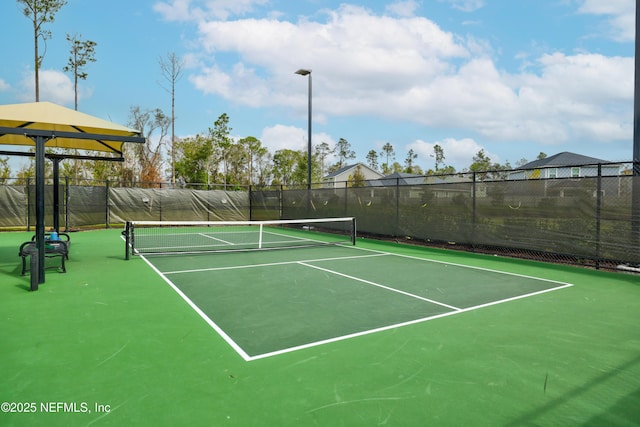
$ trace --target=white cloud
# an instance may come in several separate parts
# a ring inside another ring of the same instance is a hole
[[[235,100],[254,99],[257,84],[269,88],[258,92],[264,97],[261,105],[288,105],[299,100],[297,83],[292,83],[293,71],[302,67],[313,69],[314,91],[319,106],[325,101],[334,114],[368,112],[373,105],[367,105],[367,100],[390,91],[402,90],[416,81],[427,81],[451,67],[447,60],[465,57],[469,54],[463,45],[457,42],[452,34],[441,30],[437,25],[425,18],[412,18],[394,19],[374,15],[365,9],[353,6],[342,6],[338,11],[330,12],[326,23],[309,22],[305,20],[295,23],[272,20],[209,21],[200,25],[202,46],[208,57],[236,54],[238,59],[233,69],[221,69],[222,65],[208,68],[194,77],[200,89],[209,93],[226,93]],[[238,78],[238,68],[245,71],[253,68],[263,70],[247,83],[244,73]],[[293,97],[292,86],[296,93]]]
[[[391,14],[402,17],[410,17],[414,16],[415,12],[419,7],[419,4],[414,0],[408,0],[404,1],[398,1],[386,6],[386,11]]]
[[[484,7],[484,0],[438,0],[442,2],[450,3],[453,8],[460,10],[464,12],[472,12],[481,8]]]
[[[301,150],[306,151],[308,147],[307,142],[308,133],[306,129],[290,126],[278,124],[264,129],[260,138],[263,147],[267,147],[272,154],[281,149]],[[314,148],[325,141],[332,149],[335,146],[336,142],[331,136],[325,133],[312,133],[312,145]]]
[[[256,107],[285,106],[306,114],[306,80],[294,75],[295,70],[302,67],[312,69],[314,122],[326,122],[336,116],[370,116],[397,121],[407,121],[438,129],[458,129],[460,133],[495,141],[555,144],[581,139],[602,141],[629,137],[632,131],[631,118],[626,112],[633,102],[633,58],[584,53],[572,55],[554,53],[528,59],[528,69],[509,73],[496,67],[490,42],[472,37],[463,38],[442,30],[437,24],[423,17],[400,18],[374,14],[366,8],[343,4],[339,9],[326,12],[326,21],[301,20],[294,23],[272,19],[210,20],[199,24],[201,56],[192,62],[196,67],[190,81],[202,92],[222,97],[234,103]],[[304,129],[301,136],[290,132],[288,139],[293,144],[303,141]],[[287,129],[275,127],[264,131],[268,140],[274,132]],[[598,11],[590,2],[584,2],[583,10]],[[452,151],[461,145],[451,140]],[[464,4],[482,7],[482,2]],[[233,65],[226,65],[230,57]]]
[[[264,129],[260,139],[264,147],[268,148],[270,152],[274,153],[279,150],[283,149],[302,150],[306,149],[307,145],[306,141],[307,137],[307,131],[303,129],[291,126],[282,125],[278,124]]]
[[[5,80],[1,79],[0,80],[0,92],[3,91],[8,91],[11,87]]]
[[[419,156],[416,160],[416,164],[420,165],[424,170],[435,169],[434,147],[438,144],[442,149],[445,157],[443,165],[451,166],[460,171],[467,167],[473,163],[473,158],[480,150],[484,150],[486,155],[490,158],[493,163],[501,161],[497,156],[489,152],[474,140],[470,138],[457,139],[451,138],[447,138],[439,141],[429,142],[421,140],[417,140],[407,146],[407,150],[412,149]]]
[[[67,75],[60,71],[44,69],[41,69],[39,73],[39,93],[40,101],[49,101],[63,105],[73,105],[74,101],[74,89],[73,84]],[[20,98],[23,102],[33,102],[35,99],[35,84],[34,71],[27,72],[19,85],[22,87]]]
[[[168,21],[200,21],[208,19],[218,19],[225,20],[232,16],[241,16],[251,12],[258,6],[267,4],[269,0],[171,0],[158,2],[154,4],[153,9],[164,17]]]
[[[523,130],[531,134],[533,140],[549,144],[563,142],[570,139],[583,139],[608,140],[621,138],[624,133],[632,130],[628,126],[626,130],[620,120],[626,116],[625,109],[633,103],[633,58],[607,57],[597,54],[583,54],[568,56],[563,54],[543,55],[538,61],[541,70],[539,75],[524,74],[515,76],[518,93],[518,119],[523,125],[521,130],[512,125],[508,131],[515,133]],[[588,122],[601,124],[598,126],[583,126]],[[631,121],[631,113],[627,118]],[[611,134],[612,129],[618,130]]]
[[[578,10],[579,13],[608,16],[609,31],[612,38],[619,41],[627,42],[635,40],[635,0],[609,0],[605,1],[599,0],[583,0]]]
[[[168,21],[187,21],[192,20],[197,13],[190,8],[191,4],[191,0],[172,0],[169,2],[158,2],[154,4],[153,9],[164,17]]]
[[[626,13],[635,12],[635,0],[608,0],[604,2],[600,0],[581,0],[581,4],[578,9],[581,13],[601,14],[608,15],[619,15]]]

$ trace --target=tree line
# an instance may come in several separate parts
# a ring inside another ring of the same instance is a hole
[[[160,109],[145,109],[134,105],[130,110],[127,126],[138,129],[148,142],[144,144],[124,144],[125,163],[95,161],[61,162],[60,174],[77,180],[118,181],[137,185],[170,182],[180,186],[221,184],[229,186],[268,185],[301,186],[307,183],[307,150],[281,149],[271,153],[255,136],[233,138],[229,115],[222,113],[207,131],[190,137],[178,138],[170,135],[173,119]],[[453,166],[447,165],[444,149],[439,145],[435,145],[432,154],[433,167],[424,169],[418,165],[418,155],[410,148],[401,162],[397,161],[395,147],[387,141],[379,152],[373,149],[368,151],[365,163],[371,168],[385,175],[399,172],[420,175],[444,175],[458,172]],[[323,177],[353,163],[356,158],[356,153],[347,139],[341,138],[333,145],[323,142],[312,147],[312,183],[321,182]],[[512,165],[492,162],[483,149],[479,150],[468,167],[460,172],[500,171],[512,169]],[[7,160],[0,158],[0,178],[10,178],[11,172]],[[21,168],[14,177],[25,178],[34,176],[33,165]],[[516,166],[526,163],[527,159],[521,159]],[[546,157],[545,153],[539,153],[538,159]]]

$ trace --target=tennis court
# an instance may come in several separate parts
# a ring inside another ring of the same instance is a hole
[[[277,425],[281,426],[534,425],[638,425],[640,400],[640,334],[637,326],[640,312],[640,281],[639,276],[359,239],[353,244],[289,247],[285,249],[172,254],[142,253],[125,260],[121,229],[72,233],[73,245],[65,274],[48,269],[46,283],[36,292],[29,292],[29,278],[20,276],[19,243],[31,238],[30,232],[0,233],[0,376],[0,402],[37,403],[36,412],[0,412],[0,424],[10,426],[67,425]],[[299,241],[304,228],[282,240]],[[223,239],[240,248],[240,240]]]
[[[443,262],[435,262],[422,258],[402,256],[357,247],[328,246],[319,248],[286,249],[271,251],[238,252],[145,257],[146,261],[247,361],[285,352],[455,314],[571,286],[566,283]]]

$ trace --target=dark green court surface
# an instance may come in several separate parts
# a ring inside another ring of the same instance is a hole
[[[360,240],[355,247],[284,250],[227,254],[139,257],[126,261],[119,229],[74,233],[66,274],[48,268],[45,282],[37,292],[29,292],[29,276],[21,277],[18,247],[32,235],[24,232],[0,234],[0,397],[2,426],[161,425],[228,426],[461,426],[640,425],[640,276]]]
[[[147,259],[185,299],[202,313],[204,319],[223,335],[246,361],[261,357],[400,326],[480,307],[571,286],[568,284],[481,268],[477,268],[370,250],[356,246],[330,247],[220,254],[164,256]]]

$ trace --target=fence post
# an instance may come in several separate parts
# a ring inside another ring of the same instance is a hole
[[[253,220],[252,205],[252,185],[250,184],[248,189],[249,205],[249,219],[250,221]]]
[[[633,164],[632,188],[631,201],[631,245],[637,246],[640,245],[640,161],[634,157]],[[640,147],[640,141],[637,146]],[[640,130],[638,130],[639,134]]]
[[[596,252],[595,257],[596,269],[599,269],[600,265],[601,253],[601,218],[602,196],[602,166],[599,162],[597,170],[597,184],[596,207]]]
[[[349,216],[348,211],[349,213],[348,206],[348,196],[349,196],[348,192],[348,188],[345,184],[344,189],[344,212],[342,216],[346,217]],[[336,182],[334,182],[333,184],[334,192],[335,190]]]
[[[279,190],[279,219],[283,219],[283,214],[284,210],[283,201],[284,196],[283,195],[283,186],[281,183]]]
[[[475,249],[476,243],[476,237],[477,215],[477,205],[476,201],[477,193],[477,173],[474,171],[472,175],[472,214],[471,241],[471,245],[472,249]]]
[[[109,204],[110,196],[110,184],[108,179],[106,180],[105,181],[105,225],[106,229],[110,229],[110,202]]]
[[[69,226],[69,204],[70,198],[69,193],[70,189],[69,178],[68,176],[65,176],[65,193],[64,191],[65,198],[64,202],[65,208],[65,231],[69,231],[70,227]],[[78,186],[79,182],[78,183],[77,179],[75,185]]]
[[[396,234],[395,238],[400,236],[400,177],[396,177],[396,205],[395,226]]]

